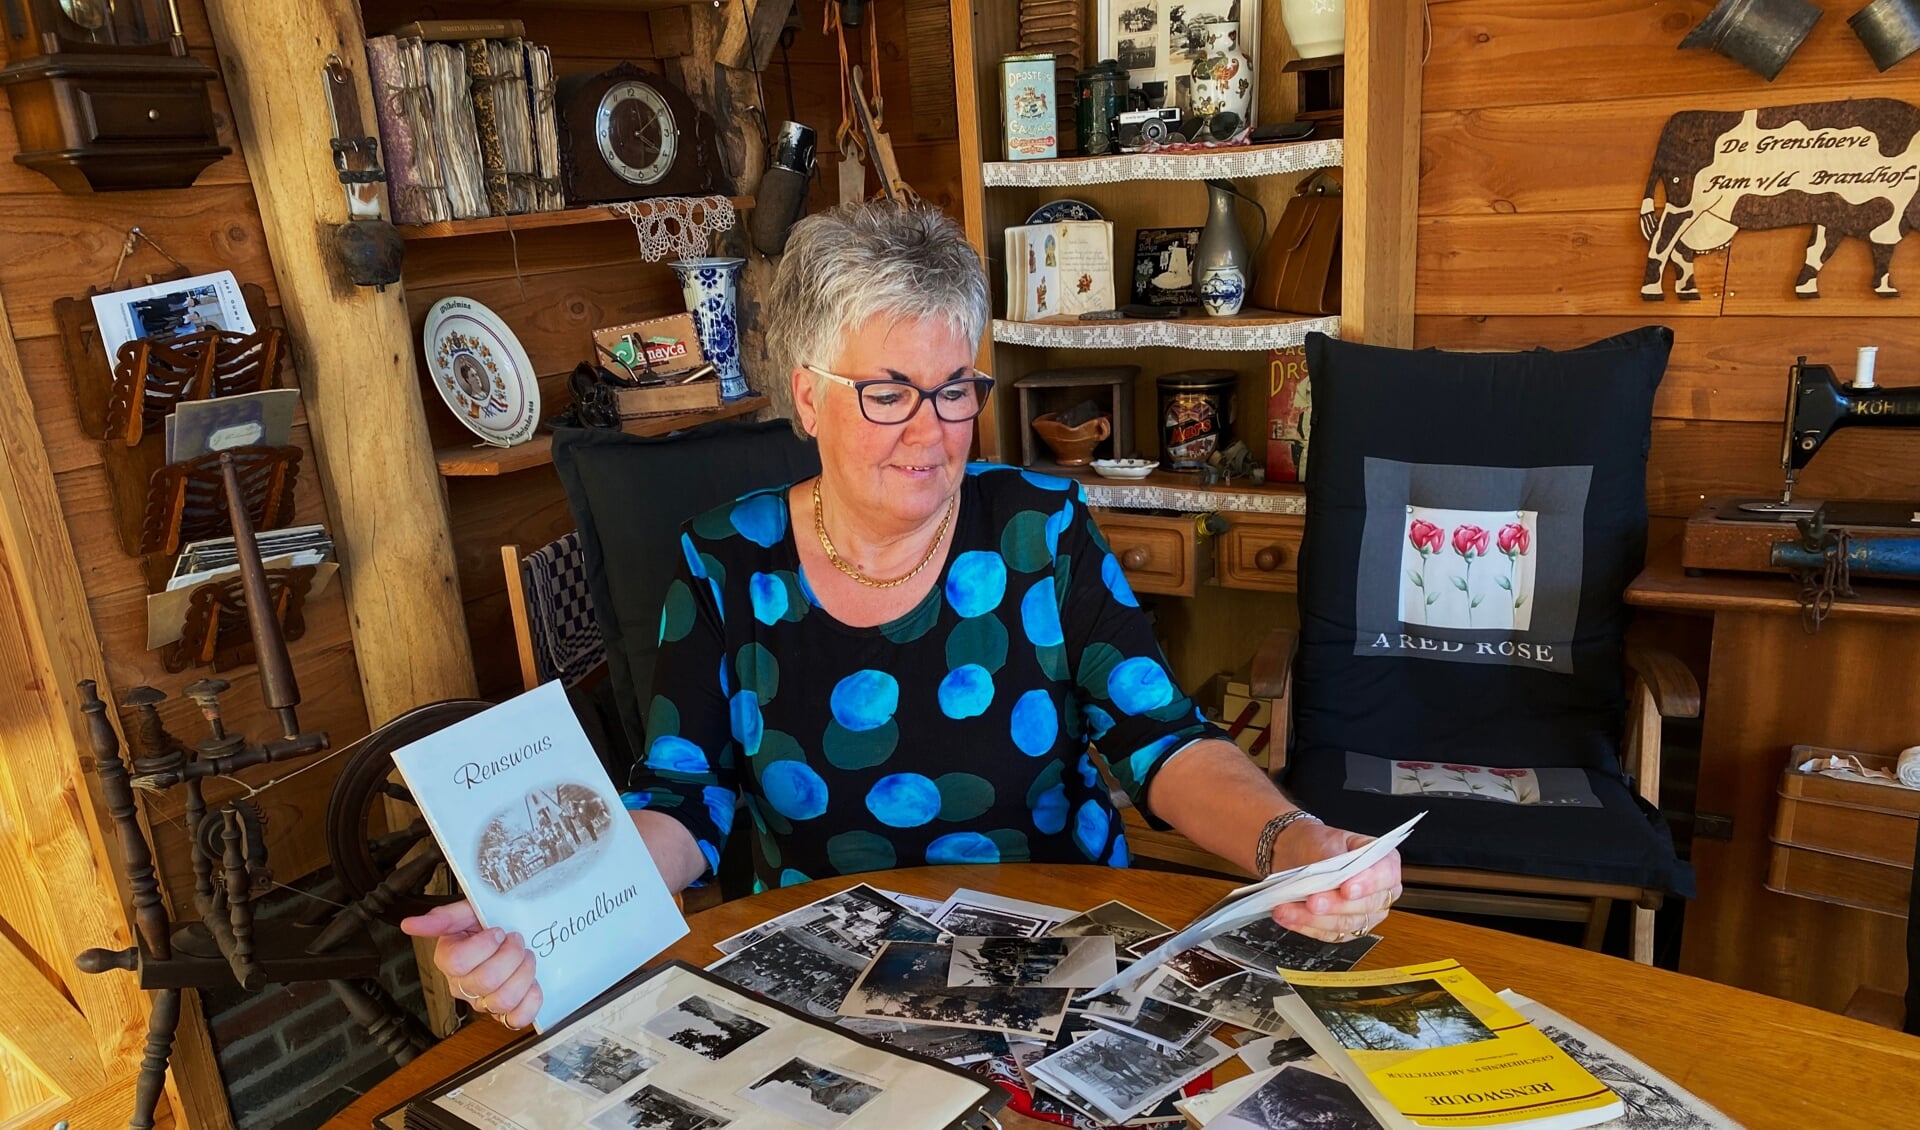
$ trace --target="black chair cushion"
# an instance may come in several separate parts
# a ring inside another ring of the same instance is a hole
[[[595,612],[607,644],[610,690],[630,750],[645,750],[644,711],[650,696],[664,594],[682,554],[680,541],[683,524],[697,515],[753,491],[798,481],[819,472],[817,448],[794,434],[785,419],[755,424],[717,422],[664,437],[636,437],[608,429],[555,429],[553,457],[579,531]],[[614,779],[625,782],[624,766]]]
[[[1621,644],[1628,616],[1622,593],[1643,564],[1646,526],[1645,463],[1651,435],[1651,405],[1673,338],[1665,327],[1649,327],[1568,352],[1463,353],[1364,346],[1309,334],[1306,349],[1315,405],[1306,525],[1299,566],[1301,645],[1295,668],[1297,764],[1328,755],[1337,767],[1344,752],[1505,767],[1572,767],[1618,774],[1617,745],[1625,707]]]
[[[1634,794],[1616,774],[1586,770],[1589,787],[1602,804],[1597,808],[1554,805],[1514,805],[1491,800],[1389,795],[1347,789],[1342,756],[1296,759],[1289,767],[1287,789],[1300,805],[1332,826],[1371,835],[1382,834],[1424,811],[1427,815],[1399,849],[1404,863],[1415,866],[1458,868],[1623,884],[1691,897],[1694,889],[1692,868],[1675,858],[1670,833],[1658,811]]]

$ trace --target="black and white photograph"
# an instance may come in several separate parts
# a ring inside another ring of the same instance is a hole
[[[895,1050],[961,1066],[984,1061],[1009,1054],[1010,1044],[1004,1034],[995,1031],[951,1028],[867,1018],[841,1018],[839,1024],[843,1029],[879,1042]]]
[[[882,1092],[881,1087],[801,1058],[793,1058],[740,1092],[745,1097],[787,1118],[812,1126],[829,1128],[838,1126]]]
[[[1033,1065],[1033,1073],[1043,1081],[1055,1079],[1094,1104],[1102,1115],[1118,1124],[1151,1107],[1174,1090],[1231,1055],[1233,1050],[1211,1038],[1188,1048],[1162,1054],[1144,1054],[1138,1042],[1113,1033],[1095,1033]]]
[[[233,272],[221,271],[187,278],[94,295],[91,300],[105,353],[111,362],[122,344],[141,337],[168,338],[210,330],[251,333],[256,330]]]
[[[1220,980],[1241,972],[1244,967],[1201,945],[1174,954],[1161,963],[1161,968],[1170,970],[1196,988],[1205,988]],[[1134,956],[1138,957],[1150,953],[1168,939],[1166,934],[1141,941],[1133,947]]]
[[[686,1098],[649,1084],[597,1115],[588,1124],[595,1130],[720,1130],[732,1121],[729,1117]]]
[[[962,1028],[987,1029],[1051,1039],[1060,1027],[1072,990],[1004,987],[951,988],[947,985],[951,948],[936,944],[889,942],[884,946],[849,993],[841,1009],[841,1014]]]
[[[1515,1008],[1592,1075],[1614,1091],[1624,1105],[1624,1113],[1608,1125],[1624,1130],[1740,1130],[1739,1124],[1622,1049],[1549,1008],[1516,993],[1502,992],[1500,997]]]
[[[837,1017],[840,1004],[866,965],[857,955],[834,946],[802,930],[784,928],[710,965],[707,970],[735,985],[800,1010],[812,1016],[831,1021]]]
[[[1107,936],[1113,938],[1116,950],[1130,953],[1130,947],[1148,938],[1163,936],[1169,932],[1169,927],[1118,900],[1111,900],[1056,925],[1046,932],[1049,937]]]
[[[1124,1020],[1089,1014],[1089,1019],[1104,1027],[1145,1040],[1163,1049],[1173,1050],[1188,1047],[1217,1027],[1217,1022],[1206,1014],[1161,1000],[1146,999],[1132,1018]]]
[[[1204,54],[1207,43],[1206,28],[1211,23],[1238,22],[1239,0],[1184,0],[1168,7],[1167,41],[1171,60],[1190,62]]]
[[[594,788],[564,781],[533,789],[492,816],[476,843],[473,873],[500,894],[535,898],[568,883],[576,873],[586,869],[608,840],[603,838],[611,826],[612,814]]]
[[[1316,1054],[1308,1042],[1295,1036],[1264,1036],[1250,1032],[1244,1034],[1237,1052],[1253,1073],[1290,1063],[1314,1060]]]
[[[719,1060],[768,1030],[768,1025],[733,1011],[706,997],[695,995],[656,1015],[644,1024],[645,1030],[710,1060]]]
[[[977,937],[995,936],[1032,938],[1042,936],[1055,925],[1074,916],[1073,912],[1057,907],[998,896],[963,888],[956,891],[932,917],[932,921],[949,935]]]
[[[1074,1000],[1070,1006],[1071,1014],[1125,1020],[1133,1018],[1147,998],[1143,985],[1127,990],[1112,990],[1095,997]]]
[[[1311,972],[1344,972],[1349,970],[1382,940],[1376,934],[1329,943],[1287,930],[1269,917],[1264,917],[1206,941],[1208,947],[1246,967],[1268,973],[1281,969]]]
[[[1132,294],[1134,303],[1172,306],[1192,304],[1198,299],[1193,259],[1201,228],[1141,228],[1136,233]]]
[[[802,907],[715,944],[722,953],[733,953],[783,929],[800,929],[838,948],[871,958],[886,940],[934,942],[943,937],[942,931],[924,917],[909,910],[868,885],[861,884]]]
[[[589,1031],[570,1038],[561,1044],[527,1061],[528,1065],[555,1080],[602,1096],[610,1094],[655,1065],[658,1061],[646,1053],[604,1033]]]
[[[1149,985],[1148,995],[1152,998],[1205,1014],[1215,1019],[1246,1029],[1270,1035],[1291,1033],[1291,1029],[1274,1008],[1272,998],[1292,991],[1282,980],[1251,970],[1245,970],[1202,989],[1195,988],[1176,976],[1159,976]]]
[[[1420,979],[1383,985],[1293,986],[1300,999],[1313,1010],[1331,1034],[1345,1048],[1356,1051],[1416,1051],[1469,1044],[1497,1038],[1469,1008],[1434,978]]]
[[[956,937],[952,941],[952,955],[949,972],[949,987],[1021,986],[1055,988],[1090,988],[1100,985],[1118,972],[1113,942],[1109,937],[1064,938]]]
[[[1158,60],[1158,47],[1164,35],[1159,8],[1160,0],[1112,0],[1112,32],[1117,46],[1114,53],[1122,67],[1129,70],[1154,68]]]
[[[1343,1080],[1298,1067],[1289,1067],[1278,1072],[1235,1106],[1208,1124],[1209,1130],[1379,1130],[1380,1124]]]

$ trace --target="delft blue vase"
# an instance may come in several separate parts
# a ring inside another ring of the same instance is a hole
[[[751,394],[741,368],[736,311],[738,276],[744,265],[744,258],[702,257],[673,261],[670,265],[680,280],[686,305],[694,320],[696,332],[707,360],[715,365],[723,400],[736,400]]]
[[[1209,315],[1226,317],[1235,315],[1240,311],[1246,294],[1246,281],[1244,272],[1237,266],[1212,267],[1203,272],[1199,287],[1199,294],[1203,307]]]

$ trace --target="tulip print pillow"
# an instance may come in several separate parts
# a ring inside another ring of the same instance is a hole
[[[1301,648],[1295,669],[1298,744],[1399,759],[1504,767],[1551,765],[1533,746],[1571,744],[1599,764],[1618,738],[1626,588],[1643,564],[1646,532],[1645,472],[1653,398],[1671,345],[1670,331],[1651,326],[1576,350],[1481,353],[1386,349],[1309,335],[1305,348],[1315,392],[1315,474],[1308,479],[1306,528],[1300,559]]]

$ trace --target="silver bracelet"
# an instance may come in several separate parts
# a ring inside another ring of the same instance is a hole
[[[1320,823],[1319,819],[1302,809],[1295,809],[1275,816],[1263,828],[1256,847],[1256,876],[1263,878],[1271,873],[1273,847],[1279,834],[1296,821],[1304,819]]]

